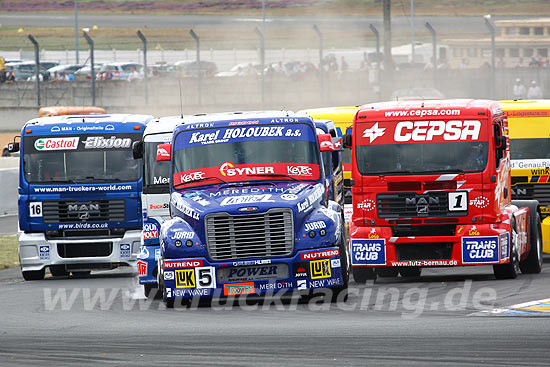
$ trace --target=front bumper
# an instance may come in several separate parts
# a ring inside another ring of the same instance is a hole
[[[480,265],[501,264],[509,262],[510,234],[504,229],[488,224],[478,225],[458,225],[455,236],[426,236],[392,237],[391,227],[361,227],[356,229],[351,238],[351,265],[355,267],[363,266],[372,267],[409,266],[428,267]]]
[[[141,246],[140,254],[138,256],[137,264],[139,284],[148,284],[157,285],[157,270],[158,272],[157,264],[160,257],[160,245],[145,245]]]
[[[159,268],[163,270],[160,275],[164,283],[165,298],[222,297],[252,294],[259,295],[296,290],[301,290],[338,287],[344,284],[342,269],[341,254],[337,246],[328,248],[312,249],[300,251],[293,257],[249,260],[238,260],[227,262],[211,262],[205,258],[169,259],[161,259]]]
[[[87,270],[125,265],[135,266],[137,255],[139,254],[141,230],[127,230],[122,238],[92,238],[80,239],[82,238],[51,240],[46,239],[44,233],[30,233],[20,232],[18,237],[19,247],[19,254],[22,271],[35,271],[51,265],[65,265],[72,270]],[[110,242],[111,246],[111,251],[100,256],[79,256],[76,251],[68,255],[71,245],[82,248],[84,244],[89,244],[89,246],[103,246],[107,247]]]

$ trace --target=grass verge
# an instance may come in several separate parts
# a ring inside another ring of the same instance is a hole
[[[17,236],[2,236],[0,239],[0,269],[4,269],[19,266],[18,245]]]

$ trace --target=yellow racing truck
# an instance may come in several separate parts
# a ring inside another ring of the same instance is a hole
[[[510,100],[498,102],[502,109],[507,115],[510,141],[512,177],[512,199],[518,200],[529,199],[535,199],[539,201],[542,218],[543,248],[543,253],[550,253],[550,100]]]
[[[352,126],[355,113],[357,112],[360,106],[346,106],[344,107],[334,107],[320,108],[306,109],[296,112],[300,114],[306,114],[315,119],[324,119],[333,121],[338,129],[339,127],[343,135],[346,134],[346,130]],[[351,179],[351,149],[345,149],[342,153],[344,172],[344,186],[345,204],[344,213],[346,222],[349,222],[353,210],[350,179]]]

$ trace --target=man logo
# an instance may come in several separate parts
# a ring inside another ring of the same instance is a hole
[[[194,267],[190,269],[177,270],[175,271],[176,281],[176,288],[195,288],[195,272]]]
[[[330,259],[324,259],[320,260],[315,260],[310,262],[310,265],[311,279],[330,278],[331,276]]]

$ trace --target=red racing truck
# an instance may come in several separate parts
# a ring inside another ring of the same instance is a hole
[[[520,270],[524,273],[540,273],[542,265],[540,217],[537,200],[511,201],[511,180],[507,120],[497,102],[484,100],[420,100],[377,103],[362,106],[355,115],[352,135],[345,136],[345,146],[352,147],[353,211],[350,229],[353,275],[356,282],[362,283],[377,276],[386,277],[419,277],[423,267],[437,267],[479,265],[492,265],[497,279],[515,278]]]

